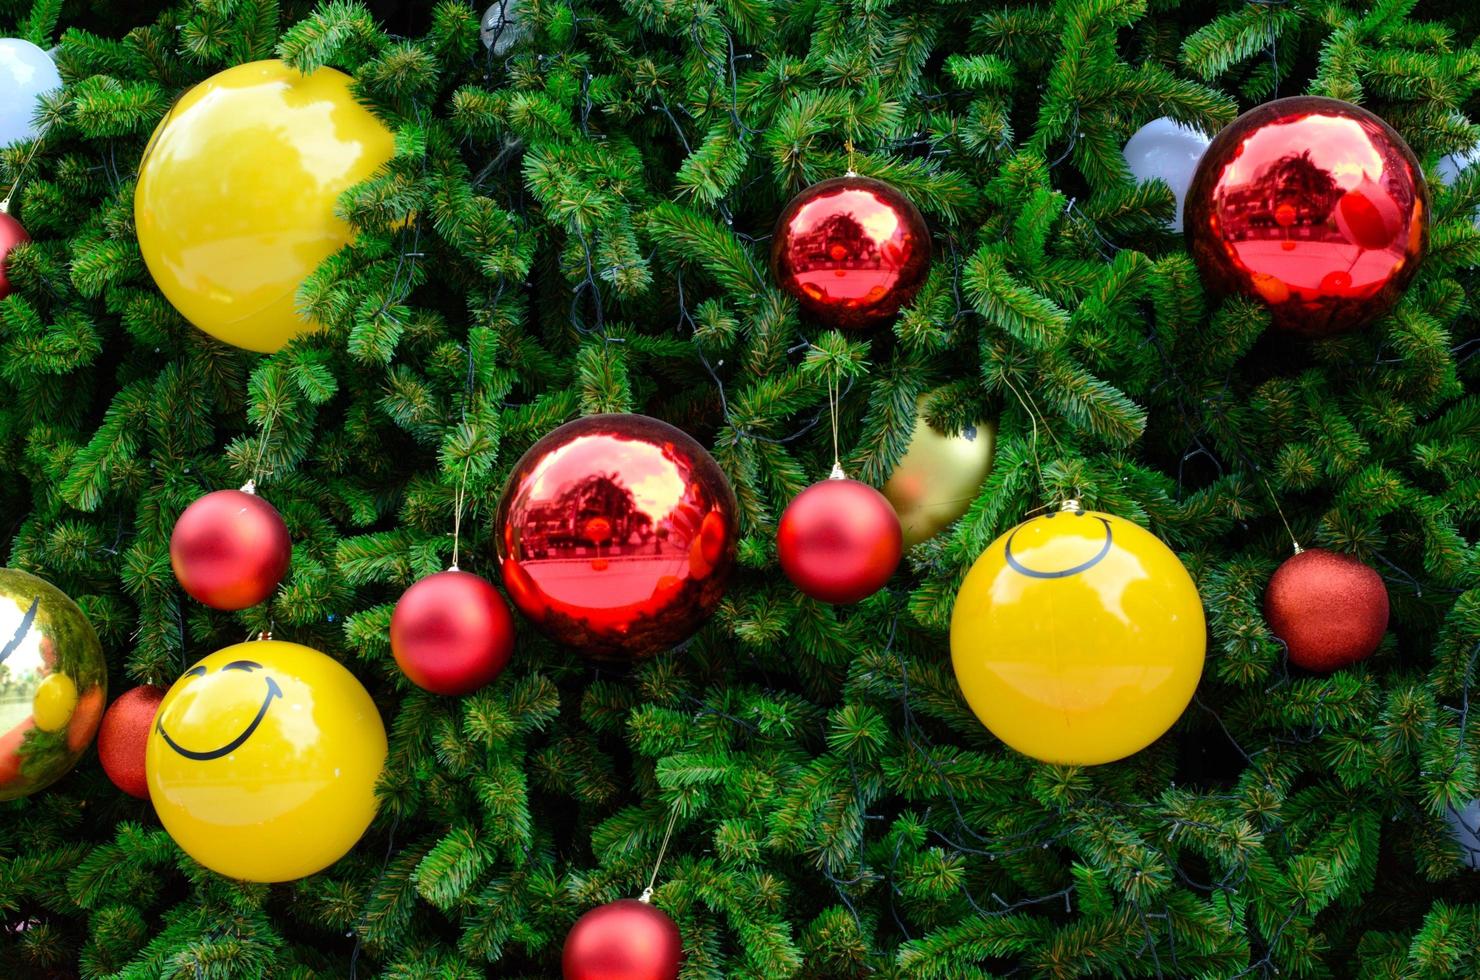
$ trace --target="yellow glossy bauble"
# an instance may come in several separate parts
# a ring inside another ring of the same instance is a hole
[[[381,718],[367,691],[344,666],[316,650],[289,642],[261,640],[231,646],[203,658],[174,683],[161,702],[146,747],[146,777],[153,805],[165,829],[188,854],[205,867],[232,878],[268,882],[298,879],[328,867],[349,851],[368,827],[376,810],[374,786],[386,759],[387,739]]]
[[[305,76],[278,60],[239,64],[188,90],[157,127],[141,163],[135,198],[137,237],[146,263],[161,291],[188,321],[224,342],[253,351],[271,352],[313,327],[295,309],[298,286],[323,260],[351,240],[351,227],[334,213],[337,197],[391,159],[394,138],[386,127],[351,95],[349,76],[327,67]]]
[[[986,422],[954,436],[947,435],[929,424],[924,415],[922,398],[910,444],[882,490],[900,518],[905,547],[909,548],[939,533],[964,514],[975,499],[991,468],[995,445],[996,425]]]
[[[1201,601],[1193,581],[1174,553],[1155,536],[1135,524],[1107,514],[1068,509],[1027,521],[993,542],[972,567],[957,594],[950,631],[953,666],[966,700],[984,725],[1014,750],[1048,763],[1097,764],[1124,758],[1144,748],[1167,731],[1188,705],[1202,673],[1207,636]]]
[[[44,788],[69,772],[94,737],[106,702],[106,664],[98,638],[79,607],[69,597],[48,582],[20,570],[0,569],[0,801],[24,797]]]

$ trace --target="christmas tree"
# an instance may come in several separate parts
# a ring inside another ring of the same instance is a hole
[[[505,2],[382,0],[0,0],[0,33],[50,50],[65,84],[36,107],[37,136],[0,147],[0,190],[33,240],[10,251],[0,317],[0,483],[9,565],[48,579],[77,601],[103,641],[111,698],[140,683],[168,687],[202,656],[262,632],[328,653],[366,685],[390,734],[376,819],[351,853],[318,875],[275,886],[234,881],[200,867],[166,834],[149,802],[118,792],[91,751],[56,785],[0,807],[0,975],[8,977],[556,977],[567,931],[588,909],[643,892],[673,823],[652,900],[679,925],[686,978],[1480,976],[1480,885],[1449,822],[1480,794],[1480,713],[1469,710],[1480,654],[1480,395],[1477,391],[1480,169],[1456,167],[1480,140],[1480,10],[1473,3],[1081,0],[1048,3],[848,0]],[[461,513],[460,567],[499,582],[493,544],[499,498],[516,460],[562,422],[600,412],[642,412],[678,426],[712,451],[738,499],[738,567],[714,616],[691,640],[629,665],[593,662],[520,621],[513,658],[494,683],[462,698],[433,695],[407,681],[389,651],[390,614],[407,586],[448,566]],[[1042,764],[998,742],[962,700],[946,639],[958,587],[990,541],[1066,498],[1146,527],[1192,572],[1208,621],[1207,661],[1193,701],[1170,732],[1127,760],[1096,766]],[[266,356],[220,344],[187,322],[158,290],[140,252],[133,197],[151,133],[188,88],[228,67],[265,58],[352,74],[357,97],[395,134],[391,160],[337,199],[354,239],[301,282],[295,304],[323,327]],[[1253,105],[1305,92],[1360,103],[1401,133],[1429,176],[1428,254],[1396,306],[1365,328],[1317,340],[1274,329],[1266,303],[1207,290],[1172,220],[1178,201],[1165,181],[1135,182],[1121,152],[1135,130],[1161,116],[1212,134]],[[833,465],[831,389],[847,475],[881,488],[911,444],[918,408],[944,434],[996,425],[995,459],[963,517],[909,551],[885,589],[852,606],[808,599],[777,570],[776,523],[786,504]],[[849,169],[896,187],[929,222],[933,260],[922,287],[890,325],[834,331],[803,311],[766,267],[772,226],[794,193]],[[1391,599],[1391,623],[1373,657],[1333,673],[1300,670],[1265,621],[1263,592],[1296,538],[1376,568]],[[291,571],[265,604],[223,613],[187,597],[170,570],[170,532],[186,505],[255,476],[292,535]]]

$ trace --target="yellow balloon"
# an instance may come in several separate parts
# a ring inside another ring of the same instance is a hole
[[[1113,515],[1067,509],[1029,520],[996,540],[976,561],[957,594],[950,631],[953,666],[966,700],[984,725],[1014,750],[1048,763],[1095,764],[1118,760],[1141,750],[1166,732],[1186,708],[1197,686],[1205,660],[1206,632],[1201,600],[1189,574],[1171,550],[1147,530]]]
[[[32,706],[32,714],[37,728],[47,732],[58,732],[65,728],[71,719],[79,697],[76,684],[68,674],[56,673],[44,678],[37,687]]]
[[[323,260],[349,242],[353,229],[333,212],[340,193],[370,176],[393,155],[393,136],[381,122],[352,97],[349,76],[327,67],[305,76],[278,60],[242,64],[217,74],[189,90],[158,125],[141,162],[134,203],[137,235],[143,257],[158,287],[184,317],[206,333],[235,346],[259,352],[275,352],[295,336],[317,328],[298,314],[295,304],[298,286]]]
[[[991,469],[995,444],[996,426],[992,423],[981,423],[971,430],[950,437],[929,424],[919,411],[910,444],[882,490],[900,518],[905,547],[909,548],[941,532],[967,511]]]
[[[293,643],[265,640],[231,646],[205,657],[178,679],[161,701],[146,747],[146,775],[153,805],[167,832],[197,862],[227,877],[264,882],[286,881],[312,874],[342,858],[361,837],[376,812],[374,785],[386,759],[387,739],[381,718],[367,691],[345,667],[318,651]]]

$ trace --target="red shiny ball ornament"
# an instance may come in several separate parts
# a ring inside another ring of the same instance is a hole
[[[843,329],[862,329],[888,322],[912,299],[924,280],[930,264],[931,245],[928,228],[918,209],[892,185],[865,177],[846,176],[818,182],[799,193],[785,206],[774,230],[771,258],[773,273],[779,285],[798,299],[802,308],[825,326]]]
[[[582,418],[563,425],[536,442],[515,465],[497,513],[496,545],[503,582],[513,604],[545,634],[592,657],[623,660],[648,656],[687,640],[720,603],[732,571],[737,537],[737,503],[728,481],[710,454],[693,438],[667,423],[643,415],[611,414]]]
[[[100,763],[106,775],[123,792],[141,799],[150,798],[145,772],[145,759],[147,738],[160,702],[166,693],[165,689],[150,685],[142,685],[125,692],[107,708],[97,733],[97,746]]]
[[[425,578],[412,585],[397,602],[390,625],[390,645],[397,664],[412,682],[433,693],[452,696],[470,693],[493,681],[509,662],[514,646],[514,621],[503,599],[489,581],[470,573],[451,569]]]
[[[647,903],[633,899],[623,899],[594,908],[583,915],[570,930],[563,949],[562,964],[564,980],[677,980],[682,962],[682,946],[679,928],[667,914]]]
[[[1187,195],[1185,228],[1189,247],[1207,286],[1221,292],[1242,294],[1266,302],[1278,327],[1314,338],[1338,334],[1371,322],[1392,308],[1414,276],[1428,246],[1429,197],[1420,165],[1405,141],[1379,117],[1355,105],[1324,97],[1302,96],[1271,101],[1240,116],[1216,136],[1199,163]]]
[[[220,490],[196,500],[181,514],[172,533],[170,545],[171,562],[176,578],[188,594],[204,604],[220,610],[240,610],[260,603],[271,595],[287,571],[291,557],[291,540],[282,518],[272,506],[253,493],[240,490]]]
[[[1384,582],[1374,569],[1349,556],[1317,548],[1302,551],[1285,561],[1272,576],[1265,594],[1265,614],[1271,631],[1286,645],[1292,663],[1309,670],[1327,672],[1361,661],[1374,653],[1388,626],[1389,600]]]
[[[9,214],[0,212],[0,299],[7,297],[11,291],[11,285],[7,277],[6,266],[10,251],[18,245],[31,241],[30,237],[21,223]]]
[[[832,478],[813,485],[794,498],[782,514],[777,530],[777,549],[781,567],[789,579],[806,595],[835,605],[858,602],[880,590],[896,570],[903,551],[903,532],[895,509],[878,490],[852,479]]]

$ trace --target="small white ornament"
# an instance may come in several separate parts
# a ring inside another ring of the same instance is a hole
[[[33,121],[41,97],[62,88],[62,81],[55,64],[47,52],[28,41],[17,38],[0,38],[0,146],[34,138],[40,134]]]
[[[1436,169],[1441,182],[1447,186],[1452,185],[1456,182],[1463,171],[1480,161],[1480,144],[1465,152],[1449,154],[1439,160]]]
[[[517,45],[528,37],[529,29],[524,17],[523,0],[496,0],[484,13],[480,25],[480,35],[484,44],[496,57],[504,57]]]
[[[1461,851],[1461,859],[1466,866],[1472,869],[1480,869],[1480,799],[1475,799],[1461,810],[1446,806],[1446,818],[1449,823],[1454,838]]]
[[[1179,233],[1183,228],[1183,207],[1187,191],[1196,168],[1211,140],[1206,134],[1178,123],[1166,117],[1161,117],[1145,125],[1130,138],[1123,150],[1123,156],[1132,174],[1139,184],[1158,178],[1169,186],[1176,200],[1176,209],[1170,227]]]

